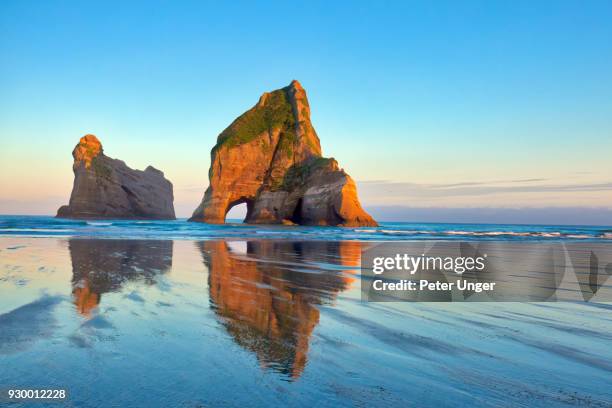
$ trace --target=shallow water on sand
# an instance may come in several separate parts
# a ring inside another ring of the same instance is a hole
[[[610,406],[612,402],[612,304],[577,303],[361,303],[359,267],[362,241],[178,240],[0,237],[0,389],[11,387],[67,388],[70,396],[66,406],[108,407],[113,406],[312,406]]]

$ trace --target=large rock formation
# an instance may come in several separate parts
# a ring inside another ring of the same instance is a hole
[[[297,81],[293,81],[289,86],[272,92],[263,94],[256,105],[239,117],[218,136],[217,143],[211,151],[210,183],[202,202],[189,220],[211,223],[224,223],[227,212],[236,204],[247,203],[246,223],[263,224],[293,223],[305,225],[370,226],[378,225],[360,206],[354,181],[341,169],[333,158],[323,158],[319,139],[310,121],[310,110],[305,91]]]
[[[80,139],[72,153],[74,159],[73,168],[75,177],[69,205],[60,207],[56,217],[73,218],[89,218],[93,219],[108,218],[151,219],[176,219],[173,204],[173,188],[171,182],[164,178],[164,173],[150,166],[143,171],[131,169],[122,161],[105,156],[100,141],[93,135],[86,135]]]

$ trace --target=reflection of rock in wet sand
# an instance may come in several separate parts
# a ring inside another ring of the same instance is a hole
[[[339,291],[346,289],[353,279],[346,277],[347,271],[325,270],[324,264],[332,264],[358,267],[360,256],[360,244],[356,242],[293,242],[255,241],[240,243],[220,241],[198,243],[205,263],[209,269],[209,287],[211,299],[218,315],[222,317],[225,327],[239,345],[255,353],[261,364],[294,378],[298,377],[305,367],[310,337],[319,319],[318,304],[333,300]]]
[[[100,302],[101,294],[119,290],[123,283],[130,280],[142,280],[148,284],[154,284],[156,274],[165,273],[172,265],[172,241],[154,240],[117,240],[95,239],[71,239],[69,243],[73,272],[72,282],[74,302],[79,313],[89,317],[91,312]]]

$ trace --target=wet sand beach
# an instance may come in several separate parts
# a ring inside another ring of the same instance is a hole
[[[284,404],[290,406],[589,406],[611,406],[612,350],[612,317],[610,304],[577,302],[529,303],[365,303],[360,299],[360,258],[363,241],[195,240],[0,237],[0,388],[23,387],[66,388],[70,394],[65,406],[111,407],[116,406],[266,406]]]

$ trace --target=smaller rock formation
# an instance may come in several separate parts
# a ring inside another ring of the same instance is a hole
[[[159,277],[169,271],[172,267],[173,249],[173,242],[169,240],[97,239],[86,239],[78,238],[68,240],[68,245],[72,267],[72,273],[73,301],[78,312],[85,317],[91,317],[94,310],[100,304],[103,294],[121,291],[124,285],[134,281],[148,285],[155,285]]]
[[[56,217],[67,218],[96,219],[109,218],[134,219],[176,219],[173,204],[173,188],[171,182],[164,178],[164,173],[150,166],[143,171],[131,169],[122,161],[105,156],[100,141],[93,135],[88,134],[82,137],[72,153],[74,159],[73,168],[75,177],[69,205],[60,207]]]
[[[247,203],[246,223],[261,224],[356,226],[377,226],[376,221],[362,209],[357,196],[356,185],[350,176],[339,167],[335,159],[322,157],[320,142],[310,120],[310,108],[305,91],[298,81],[293,81],[287,87],[263,94],[256,105],[239,117],[217,137],[217,143],[211,151],[211,165],[209,171],[210,184],[201,203],[189,220],[210,223],[224,223],[227,212],[236,204]]]

